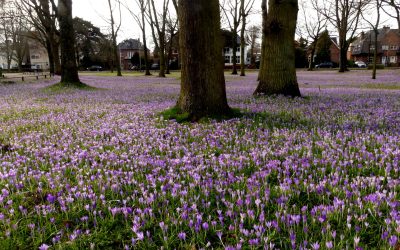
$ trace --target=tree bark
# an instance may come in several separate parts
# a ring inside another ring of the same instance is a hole
[[[310,58],[309,64],[308,71],[313,71],[314,67],[314,57],[316,49],[316,41],[314,41],[311,49]]]
[[[74,84],[80,83],[76,62],[75,51],[75,34],[73,26],[72,11],[72,0],[58,0],[58,17],[60,28],[61,59],[61,83],[69,85]]]
[[[48,54],[49,62],[49,66],[50,74],[53,75],[55,74],[54,60],[53,56],[52,47],[50,42],[48,38],[46,38],[46,49]]]
[[[241,52],[240,50],[241,55],[241,59],[240,63],[241,67],[241,71],[240,76],[244,76],[246,75],[245,72],[245,42],[246,44],[245,38],[246,20],[246,16],[244,12],[244,0],[242,0],[241,3],[241,12],[242,18],[241,37],[241,45],[240,43]]]
[[[143,0],[141,1],[140,2],[141,13],[142,23],[142,30],[143,42],[144,50],[145,68],[145,75],[147,76],[151,75],[150,70],[148,54],[147,48],[146,33],[145,13],[146,9],[145,8],[144,0]]]
[[[339,58],[339,72],[343,73],[344,72],[348,71],[347,64],[347,52],[348,46],[346,41],[341,41],[339,47],[340,47]]]
[[[222,58],[222,41],[220,33],[220,19],[219,4],[218,0],[179,0],[179,18],[180,30],[179,35],[182,69],[181,90],[177,105],[181,112],[188,113],[191,120],[195,121],[207,115],[230,113],[230,109],[227,102],[225,86],[224,71],[224,67]]]
[[[265,35],[267,32],[267,19],[268,15],[267,6],[267,0],[262,0],[261,6],[262,12],[262,33],[261,52],[261,56],[259,70],[258,81],[260,80],[261,72],[265,71],[264,70],[263,60],[263,56],[266,52],[265,51],[265,46],[266,40]]]
[[[111,29],[112,32],[111,33],[112,42],[113,54],[114,60],[117,67],[117,76],[122,76],[121,67],[121,60],[120,55],[118,50],[117,39],[117,34],[119,29],[118,27],[116,32],[114,24],[115,25],[112,7],[111,5],[111,1],[109,0],[108,1],[109,9],[110,13]]]
[[[233,57],[233,61],[232,75],[237,75],[237,62],[236,58],[237,52],[237,29],[235,29],[232,34],[232,41]]]
[[[262,16],[267,19],[263,21],[264,25],[263,34],[263,42],[262,69],[259,76],[259,84],[254,93],[256,95],[268,95],[281,94],[294,97],[301,96],[297,80],[295,65],[295,51],[294,42],[298,9],[298,0],[282,0],[280,1],[269,1],[268,13]]]

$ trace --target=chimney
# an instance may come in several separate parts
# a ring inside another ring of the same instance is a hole
[[[363,30],[360,35],[360,39],[363,39],[361,40],[365,39],[365,34]]]
[[[390,27],[388,26],[384,26],[383,29],[384,32],[388,32],[390,29]]]

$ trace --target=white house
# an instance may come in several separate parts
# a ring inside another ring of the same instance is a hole
[[[224,61],[226,66],[228,66],[233,65],[234,59],[233,52],[233,48],[229,47],[225,47],[223,52],[224,56]],[[241,63],[241,50],[240,45],[238,45],[236,53],[236,63],[239,64]],[[245,64],[249,64],[250,62],[250,58],[248,58],[248,46],[245,46],[244,60]]]

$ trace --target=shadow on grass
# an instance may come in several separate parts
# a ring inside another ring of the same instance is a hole
[[[48,93],[62,93],[70,91],[78,90],[89,91],[104,90],[104,89],[93,87],[81,82],[77,83],[67,83],[69,84],[63,83],[57,83],[44,88],[43,90]]]
[[[230,109],[230,111],[224,114],[218,115],[207,115],[199,119],[197,119],[186,112],[182,112],[179,108],[175,107],[174,107],[159,113],[159,116],[166,120],[174,120],[178,123],[191,123],[195,122],[200,123],[208,123],[212,121],[220,121],[243,117],[243,113],[238,109]]]

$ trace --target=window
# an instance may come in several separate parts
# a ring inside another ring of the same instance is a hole
[[[371,55],[368,59],[368,62],[371,63],[373,62],[373,57]]]
[[[130,59],[134,56],[134,52],[130,51],[128,53],[128,59]]]
[[[382,45],[382,50],[388,50],[389,48],[389,46],[387,45]]]
[[[396,63],[397,61],[397,56],[390,56],[390,63]]]
[[[398,46],[396,45],[391,45],[390,48],[390,50],[398,50]]]
[[[382,64],[386,64],[386,57],[384,55],[382,58]]]
[[[375,46],[374,45],[370,45],[370,50],[373,51],[375,50]]]
[[[230,63],[230,56],[225,56],[225,63]]]
[[[40,55],[34,54],[32,56],[31,54],[31,59],[34,59],[32,60],[36,59],[40,59]]]
[[[240,56],[236,56],[236,63],[241,63]]]
[[[237,47],[236,51],[239,52],[240,52],[240,47]]]
[[[226,54],[230,53],[230,48],[226,47],[224,49],[224,53]]]

